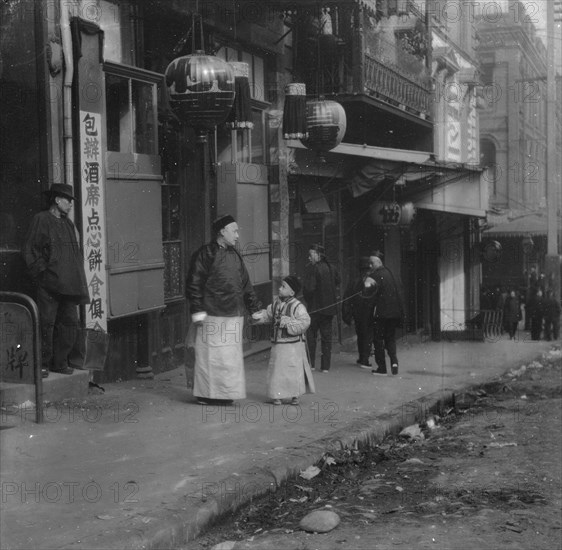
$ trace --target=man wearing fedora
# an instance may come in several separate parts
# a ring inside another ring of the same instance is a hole
[[[90,302],[78,232],[73,222],[68,218],[74,199],[72,185],[55,183],[45,192],[49,204],[48,209],[35,215],[31,223],[25,242],[23,252],[29,272],[37,287],[37,302],[40,320],[42,351],[42,376],[47,377],[50,371],[65,374],[72,374],[73,370],[72,365],[81,369],[84,358],[84,345],[79,325],[77,306]]]

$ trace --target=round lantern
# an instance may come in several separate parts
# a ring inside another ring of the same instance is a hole
[[[194,54],[183,56],[172,61],[168,66],[165,72],[165,78],[171,106],[174,112],[185,124],[195,127],[199,132],[199,141],[206,141],[206,134],[208,130],[226,121],[234,101],[235,93],[233,70],[227,63],[218,57],[207,55],[202,51],[196,51]]]
[[[323,159],[322,153],[331,150],[341,143],[346,130],[346,115],[343,106],[335,101],[319,99],[308,101],[306,105],[306,118],[308,138],[300,141],[308,148],[316,151],[322,161]]]
[[[501,257],[502,253],[502,246],[498,241],[494,240],[488,240],[480,243],[481,251],[481,259],[489,263],[494,263],[498,261]]]

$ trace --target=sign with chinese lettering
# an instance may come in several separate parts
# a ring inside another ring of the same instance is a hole
[[[407,225],[411,223],[415,214],[415,209],[412,203],[408,203],[401,205],[394,202],[389,202],[375,201],[370,208],[370,214],[373,224],[378,225]]]
[[[469,99],[467,117],[467,137],[466,158],[463,160],[468,164],[479,164],[479,142],[478,121],[476,109],[476,99],[473,93]]]
[[[447,145],[446,156],[446,161],[457,162],[462,162],[461,147],[461,128],[459,111],[457,102],[449,102],[446,107],[446,141]]]
[[[36,360],[33,344],[33,319],[28,309],[22,305],[17,303],[0,302],[0,335],[2,351],[0,355],[0,381],[5,382],[12,382],[34,384],[34,367]]]
[[[91,301],[86,307],[86,328],[107,331],[107,291],[105,213],[103,157],[101,142],[101,115],[98,113],[80,110],[80,157],[82,212],[82,236],[84,244],[84,257],[86,277]]]

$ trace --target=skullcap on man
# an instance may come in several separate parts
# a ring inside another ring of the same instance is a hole
[[[219,217],[213,222],[212,226],[213,232],[217,233],[222,229],[228,225],[234,222],[235,222],[235,220],[231,215],[227,214]]]

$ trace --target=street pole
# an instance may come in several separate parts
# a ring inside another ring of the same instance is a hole
[[[547,209],[547,254],[545,260],[545,274],[548,287],[553,291],[556,299],[560,301],[560,258],[558,242],[558,222],[557,217],[559,213],[559,195],[561,184],[561,175],[557,171],[557,141],[556,130],[557,120],[556,115],[557,105],[555,75],[555,42],[558,38],[558,34],[555,30],[555,13],[553,0],[546,0],[547,16],[547,31],[546,35],[547,59],[547,77],[546,118],[547,158],[546,187]]]

